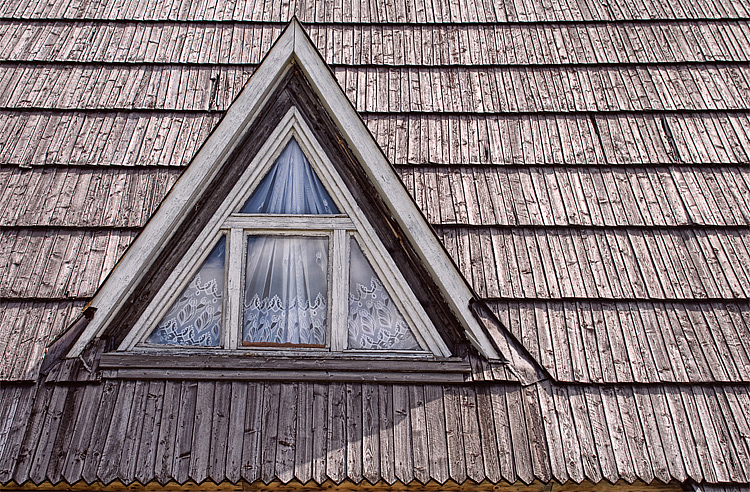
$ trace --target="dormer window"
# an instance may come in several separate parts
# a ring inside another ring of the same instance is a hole
[[[473,309],[474,294],[304,32],[296,21],[292,21],[105,281],[87,307],[91,316],[66,357],[77,358],[97,339],[116,350],[101,356],[100,367],[120,373],[116,365],[146,371],[159,376],[175,376],[163,368],[189,369],[198,364],[189,378],[226,377],[221,368],[238,368],[245,378],[301,378],[300,368],[313,369],[308,378],[362,379],[363,370],[378,380],[384,367],[401,367],[397,380],[413,380],[429,373],[429,381],[462,381],[466,366],[447,373],[443,363],[468,342],[491,361],[501,356]],[[403,357],[435,357],[415,364]],[[376,363],[360,364],[366,358],[384,357]]]
[[[136,344],[136,348],[180,347],[267,351],[290,350],[363,353],[384,351],[408,354],[430,354],[427,344],[411,327],[398,300],[393,297],[369,259],[354,221],[331,196],[297,141],[292,136],[247,200],[222,221],[210,252],[151,331]]]

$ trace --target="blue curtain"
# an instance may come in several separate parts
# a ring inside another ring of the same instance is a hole
[[[339,211],[305,156],[296,141],[292,139],[253,194],[241,209],[241,213],[264,214],[339,214]]]

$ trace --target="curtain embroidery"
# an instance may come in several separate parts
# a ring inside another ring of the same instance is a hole
[[[348,336],[348,345],[349,349],[374,350],[385,350],[389,349],[404,350],[417,350],[421,348],[409,327],[380,280],[363,254],[356,241],[352,238],[351,243],[349,301]]]
[[[223,236],[219,242],[193,278],[148,338],[147,343],[167,345],[206,346],[215,347],[220,345],[224,275],[225,240]]]
[[[244,305],[243,341],[250,343],[301,344],[324,345],[327,315],[328,253],[328,237],[276,236],[255,236],[248,239],[245,298]]]
[[[289,343],[311,345],[323,345],[325,342],[327,302],[321,294],[317,295],[313,303],[306,299],[297,297],[285,301],[277,296],[260,298],[256,293],[244,306],[245,312],[245,340],[256,342],[283,344]]]

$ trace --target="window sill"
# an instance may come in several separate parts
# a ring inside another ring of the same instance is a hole
[[[192,380],[276,381],[405,382],[449,383],[462,383],[471,371],[469,363],[460,358],[426,359],[395,357],[377,357],[316,354],[316,357],[263,356],[240,353],[214,354],[203,353],[181,354],[134,353],[103,353],[99,366],[104,378],[131,379],[169,379]]]

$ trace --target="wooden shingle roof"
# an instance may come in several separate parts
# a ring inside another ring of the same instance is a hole
[[[10,0],[0,7],[0,483],[227,481],[440,482],[662,481],[748,484],[750,478],[750,4],[735,0],[506,0],[404,1],[348,3],[339,1],[167,0]],[[47,384],[34,386],[47,346],[75,321],[295,14],[469,284],[550,377],[526,387],[479,376],[465,386],[152,381],[138,380],[54,384],[64,369],[53,371]]]

